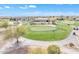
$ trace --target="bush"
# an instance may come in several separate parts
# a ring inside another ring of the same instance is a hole
[[[7,28],[8,26],[8,21],[4,20],[0,20],[0,27],[2,27]]]
[[[54,45],[51,45],[47,48],[48,54],[60,54],[60,48],[58,46]]]
[[[46,48],[38,47],[32,47],[29,49],[29,53],[34,54],[47,54],[47,52]]]

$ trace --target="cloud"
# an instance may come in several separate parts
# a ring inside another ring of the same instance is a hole
[[[0,9],[8,8],[12,8],[9,6],[0,6]]]
[[[29,7],[26,5],[24,6],[20,6],[19,8],[23,9],[27,9]]]
[[[37,6],[35,5],[24,5],[26,6],[21,6],[18,8],[24,9],[33,8],[37,8]]]
[[[10,8],[10,6],[4,6],[4,8]]]
[[[35,5],[29,5],[29,8],[37,8],[37,6]]]

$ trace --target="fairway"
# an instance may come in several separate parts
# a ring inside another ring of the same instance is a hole
[[[25,33],[24,37],[34,40],[38,40],[47,41],[54,41],[61,40],[67,38],[70,34],[72,30],[72,28],[73,28],[71,24],[70,26],[65,24],[64,24],[60,22],[61,23],[56,24],[58,25],[52,26],[45,26],[41,25],[40,27],[40,25],[34,26],[36,25],[32,25],[28,26],[27,31]]]

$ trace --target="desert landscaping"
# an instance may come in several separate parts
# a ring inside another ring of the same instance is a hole
[[[41,17],[34,16],[30,17],[31,16],[27,17],[4,17],[0,18],[0,53],[3,54],[60,54],[79,53],[79,32],[78,34],[79,30],[79,22],[77,18],[79,17],[74,16],[74,18],[69,16],[69,19],[67,16],[67,19],[64,15],[63,17],[59,16],[58,17],[56,16],[44,16],[46,17],[42,16],[44,17],[40,16]]]

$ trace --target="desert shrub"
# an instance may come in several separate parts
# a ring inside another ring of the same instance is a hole
[[[2,27],[7,28],[8,26],[8,21],[4,20],[0,20],[0,27]]]
[[[34,54],[47,54],[47,49],[46,48],[38,47],[32,47],[29,49],[29,53]]]
[[[54,45],[50,45],[50,47],[49,45],[47,49],[48,53],[49,54],[60,54],[60,48],[58,46]]]

